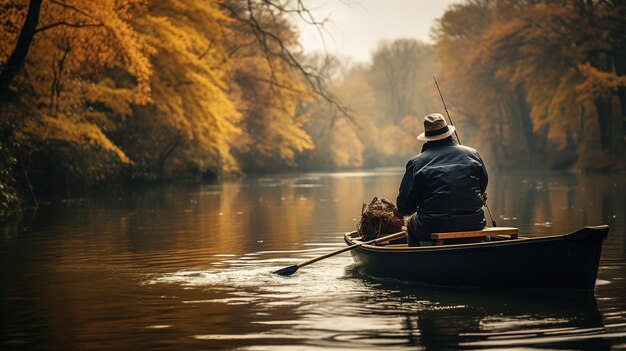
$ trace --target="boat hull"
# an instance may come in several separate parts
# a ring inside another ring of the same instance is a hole
[[[457,245],[414,247],[392,247],[363,245],[351,250],[356,267],[362,272],[372,276],[414,281],[432,285],[508,288],[559,289],[594,289],[603,242],[608,234],[608,226],[584,227],[573,233],[562,235]],[[345,242],[350,245],[359,242],[349,233],[345,235]]]

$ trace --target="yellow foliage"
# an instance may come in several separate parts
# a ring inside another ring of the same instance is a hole
[[[230,173],[239,171],[239,167],[231,152],[231,146],[240,135],[241,131],[237,124],[241,116],[234,101],[230,98],[227,85],[224,81],[228,67],[222,63],[226,54],[223,46],[229,32],[227,28],[228,19],[218,7],[218,1],[173,0],[152,2],[149,6],[145,15],[137,17],[134,21],[134,26],[141,32],[143,39],[157,50],[152,59],[155,69],[155,74],[152,80],[152,96],[157,103],[153,105],[156,110],[155,126],[162,125],[175,131],[174,135],[183,135],[185,140],[178,153],[178,159],[172,162],[179,163],[186,159],[198,170],[203,171],[208,169]]]
[[[363,153],[365,149],[364,145],[360,142],[359,137],[353,125],[348,121],[344,119],[340,119],[335,124],[332,133],[332,137],[330,141],[330,150],[331,160],[334,167],[342,168],[355,167],[362,167],[364,164],[364,157]]]
[[[57,114],[56,116],[42,115],[37,119],[29,119],[21,131],[22,135],[17,138],[23,142],[34,143],[44,141],[59,140],[91,148],[100,148],[106,151],[114,154],[124,163],[131,163],[124,153],[105,136],[100,128],[94,124],[82,121],[78,116],[72,115]]]
[[[37,31],[31,44],[24,68],[13,81],[13,90],[17,92],[20,100],[13,102],[23,107],[24,114],[22,128],[16,131],[17,138],[32,141],[58,140],[90,148],[96,147],[116,155],[122,163],[131,162],[123,151],[106,136],[105,132],[116,128],[120,120],[131,115],[131,103],[145,103],[150,101],[150,78],[152,70],[148,55],[153,51],[130,25],[129,21],[133,12],[145,5],[145,0],[106,0],[100,1],[75,0],[63,2],[44,1],[41,7]],[[0,43],[0,62],[6,61],[13,49],[23,22],[27,6],[24,1],[12,0],[2,0],[0,7],[10,11],[0,13],[3,33]],[[107,70],[128,72],[124,87],[102,76],[102,72]]]
[[[84,119],[98,126],[104,131],[111,131],[119,127],[119,124],[132,115],[133,94],[131,88],[124,88],[116,87],[114,82],[108,77],[98,82],[74,82],[78,85],[75,89],[77,90],[77,99],[83,99],[86,106],[81,112]],[[106,109],[97,109],[92,106],[106,106]]]
[[[231,95],[237,100],[239,109],[244,117],[241,124],[243,135],[238,141],[237,149],[239,156],[249,169],[264,168],[279,163],[295,166],[294,159],[297,154],[314,147],[313,141],[308,133],[302,128],[309,115],[298,114],[299,105],[312,99],[312,94],[302,82],[296,69],[283,61],[263,52],[259,46],[241,44],[245,43],[255,43],[257,39],[247,26],[234,23],[229,27],[236,40],[228,43],[229,52],[235,52],[233,60],[229,62],[230,68],[228,79],[229,86],[234,88]],[[287,23],[271,17],[258,18],[267,29],[282,39],[285,45],[294,45],[295,34]]]
[[[312,139],[302,126],[309,116],[299,113],[300,104],[311,99],[311,94],[296,68],[277,55],[285,47],[296,48],[297,36],[285,13],[253,1],[250,5],[259,10],[255,23],[282,40],[280,44],[274,39],[266,46],[259,42],[258,33],[237,11],[247,12],[247,7],[237,1],[149,0],[68,0],[63,2],[45,1],[41,7],[38,27],[23,69],[12,82],[11,90],[20,99],[13,105],[24,114],[15,134],[20,141],[56,140],[86,148],[96,148],[114,155],[123,163],[131,162],[130,158],[139,160],[139,173],[161,172],[170,174],[240,173],[242,162],[255,166],[266,164],[294,164],[295,156],[314,147]],[[0,0],[0,24],[3,34],[0,44],[0,64],[8,59],[20,32],[28,4],[19,0]]]

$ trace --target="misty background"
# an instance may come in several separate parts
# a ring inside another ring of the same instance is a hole
[[[7,0],[0,15],[0,144],[2,212],[7,214],[20,203],[36,203],[36,195],[48,193],[78,194],[87,189],[109,185],[212,179],[281,172],[400,167],[421,149],[416,137],[422,130],[422,116],[433,111],[444,112],[432,78],[436,74],[462,143],[478,149],[490,169],[563,170],[625,170],[624,149],[626,99],[625,54],[626,9],[622,1],[533,1],[511,0],[421,1],[334,1],[310,0],[279,2],[271,0],[168,1],[124,0],[117,4],[85,1]]]

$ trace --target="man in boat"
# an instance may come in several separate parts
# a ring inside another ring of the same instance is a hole
[[[456,127],[447,124],[443,116],[437,112],[424,116],[424,131],[416,139],[426,141],[420,154],[410,159],[406,166],[406,171],[401,182],[396,203],[400,214],[410,217],[407,224],[409,246],[419,246],[421,241],[430,241],[430,233],[480,230],[485,227],[486,221],[483,210],[483,198],[488,182],[488,175],[484,163],[476,150],[458,144],[452,137]]]

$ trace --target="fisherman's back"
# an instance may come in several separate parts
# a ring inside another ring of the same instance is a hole
[[[419,241],[429,240],[431,232],[442,232],[476,230],[484,228],[486,224],[483,209],[482,195],[487,188],[488,176],[484,163],[476,150],[458,144],[452,139],[453,125],[449,128],[440,114],[432,114],[425,117],[425,132],[419,135],[418,139],[427,141],[424,145],[421,153],[408,161],[396,201],[400,214],[411,215],[408,225],[410,245],[418,245]]]
[[[450,138],[426,143],[421,154],[409,160],[406,168],[409,179],[402,182],[397,202],[400,212],[404,214],[418,213],[424,224],[429,226],[430,231],[454,231],[482,229],[486,224],[482,206],[481,194],[485,191],[488,179],[485,167],[478,153],[474,149],[459,145]]]

